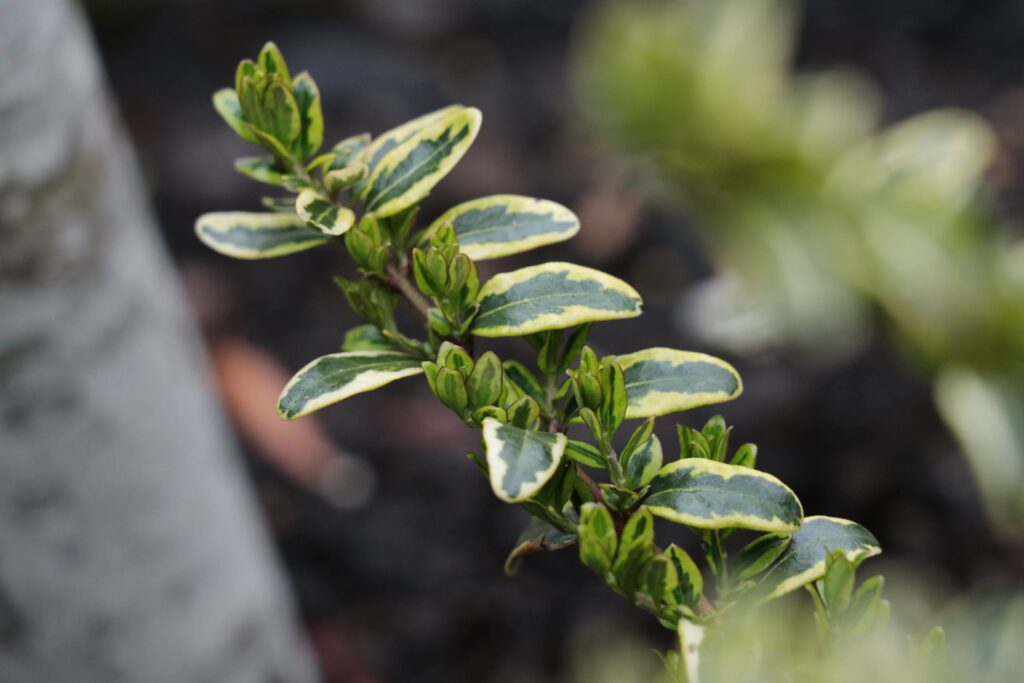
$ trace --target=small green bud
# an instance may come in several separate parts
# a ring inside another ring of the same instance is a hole
[[[274,42],[267,42],[261,50],[258,59],[258,64],[261,70],[269,75],[274,74],[279,75],[284,83],[288,85],[290,90],[291,81],[286,63],[282,54]]]
[[[431,245],[439,249],[449,245],[457,244],[457,240],[454,228],[451,222],[445,222],[435,231],[431,238]]]
[[[468,404],[468,399],[464,379],[461,373],[455,370],[447,368],[441,368],[438,372],[436,379],[436,394],[443,404],[461,417],[464,413]]]
[[[367,258],[365,267],[369,272],[379,274],[385,272],[391,259],[391,251],[390,246],[386,244],[382,244],[375,247],[371,250]]]
[[[441,253],[437,250],[432,248],[426,251],[424,262],[424,277],[430,288],[430,292],[437,297],[441,297],[448,287],[449,280],[447,270],[447,264]]]
[[[480,356],[468,377],[467,386],[470,404],[474,407],[480,407],[493,404],[497,402],[501,394],[504,373],[500,359],[493,352],[489,351]]]
[[[356,229],[347,231],[344,237],[346,247],[353,259],[360,267],[367,268],[370,261],[370,256],[371,252],[375,247],[373,240],[362,230]]]
[[[240,95],[243,84],[243,79],[247,77],[254,82],[263,76],[262,71],[255,62],[249,59],[243,59],[238,65],[235,76],[235,92]]]
[[[445,367],[459,371],[464,377],[468,377],[474,369],[474,362],[471,356],[461,346],[454,346],[445,361]]]
[[[588,374],[578,378],[579,388],[579,396],[583,406],[595,411],[599,409],[602,403],[602,396],[601,383],[593,376]]]
[[[466,284],[470,276],[473,266],[472,261],[464,254],[459,253],[451,260],[449,268],[449,285],[451,289],[457,292]]]

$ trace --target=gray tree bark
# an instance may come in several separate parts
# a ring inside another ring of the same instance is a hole
[[[0,681],[35,683],[92,682],[245,683],[276,681],[303,683],[318,678],[295,625],[293,610],[202,368],[203,355],[144,201],[137,168],[109,104],[95,52],[80,12],[67,0],[0,0]]]

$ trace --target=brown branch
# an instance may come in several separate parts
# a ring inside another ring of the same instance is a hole
[[[600,489],[598,485],[583,469],[578,463],[576,466],[576,472],[577,476],[589,489],[594,498],[595,502],[604,502],[603,492]]]
[[[389,267],[386,282],[389,286],[400,294],[426,322],[429,318],[430,304],[420,293],[409,279],[405,273],[394,267]]]

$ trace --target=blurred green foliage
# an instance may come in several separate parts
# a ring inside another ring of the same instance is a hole
[[[593,17],[581,36],[576,73],[577,94],[599,135],[633,157],[666,198],[691,215],[720,274],[703,295],[718,313],[700,332],[726,346],[750,350],[781,339],[799,345],[807,354],[836,358],[857,350],[879,326],[916,366],[934,376],[938,408],[967,453],[992,517],[1009,537],[1024,543],[1024,247],[997,215],[983,178],[995,155],[995,136],[987,123],[971,112],[949,109],[929,111],[879,129],[879,95],[869,80],[846,68],[811,74],[792,73],[797,6],[787,0],[676,0],[670,2],[610,5]]]

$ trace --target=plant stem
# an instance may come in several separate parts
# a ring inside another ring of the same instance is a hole
[[[387,284],[401,294],[412,307],[425,321],[429,319],[430,304],[420,293],[412,283],[406,274],[397,268],[390,266],[387,271],[388,276],[386,280]]]
[[[726,565],[727,556],[720,533],[716,530],[707,530],[704,535],[704,548],[708,561],[716,580],[715,582],[719,595],[726,590],[728,583],[728,571]]]
[[[576,472],[577,476],[589,489],[596,502],[604,503],[603,493],[597,484],[585,471],[578,463],[576,466]]]
[[[624,487],[625,481],[624,473],[622,467],[615,449],[611,447],[610,440],[608,440],[607,450],[605,455],[608,466],[610,478],[613,484],[620,487]]]

